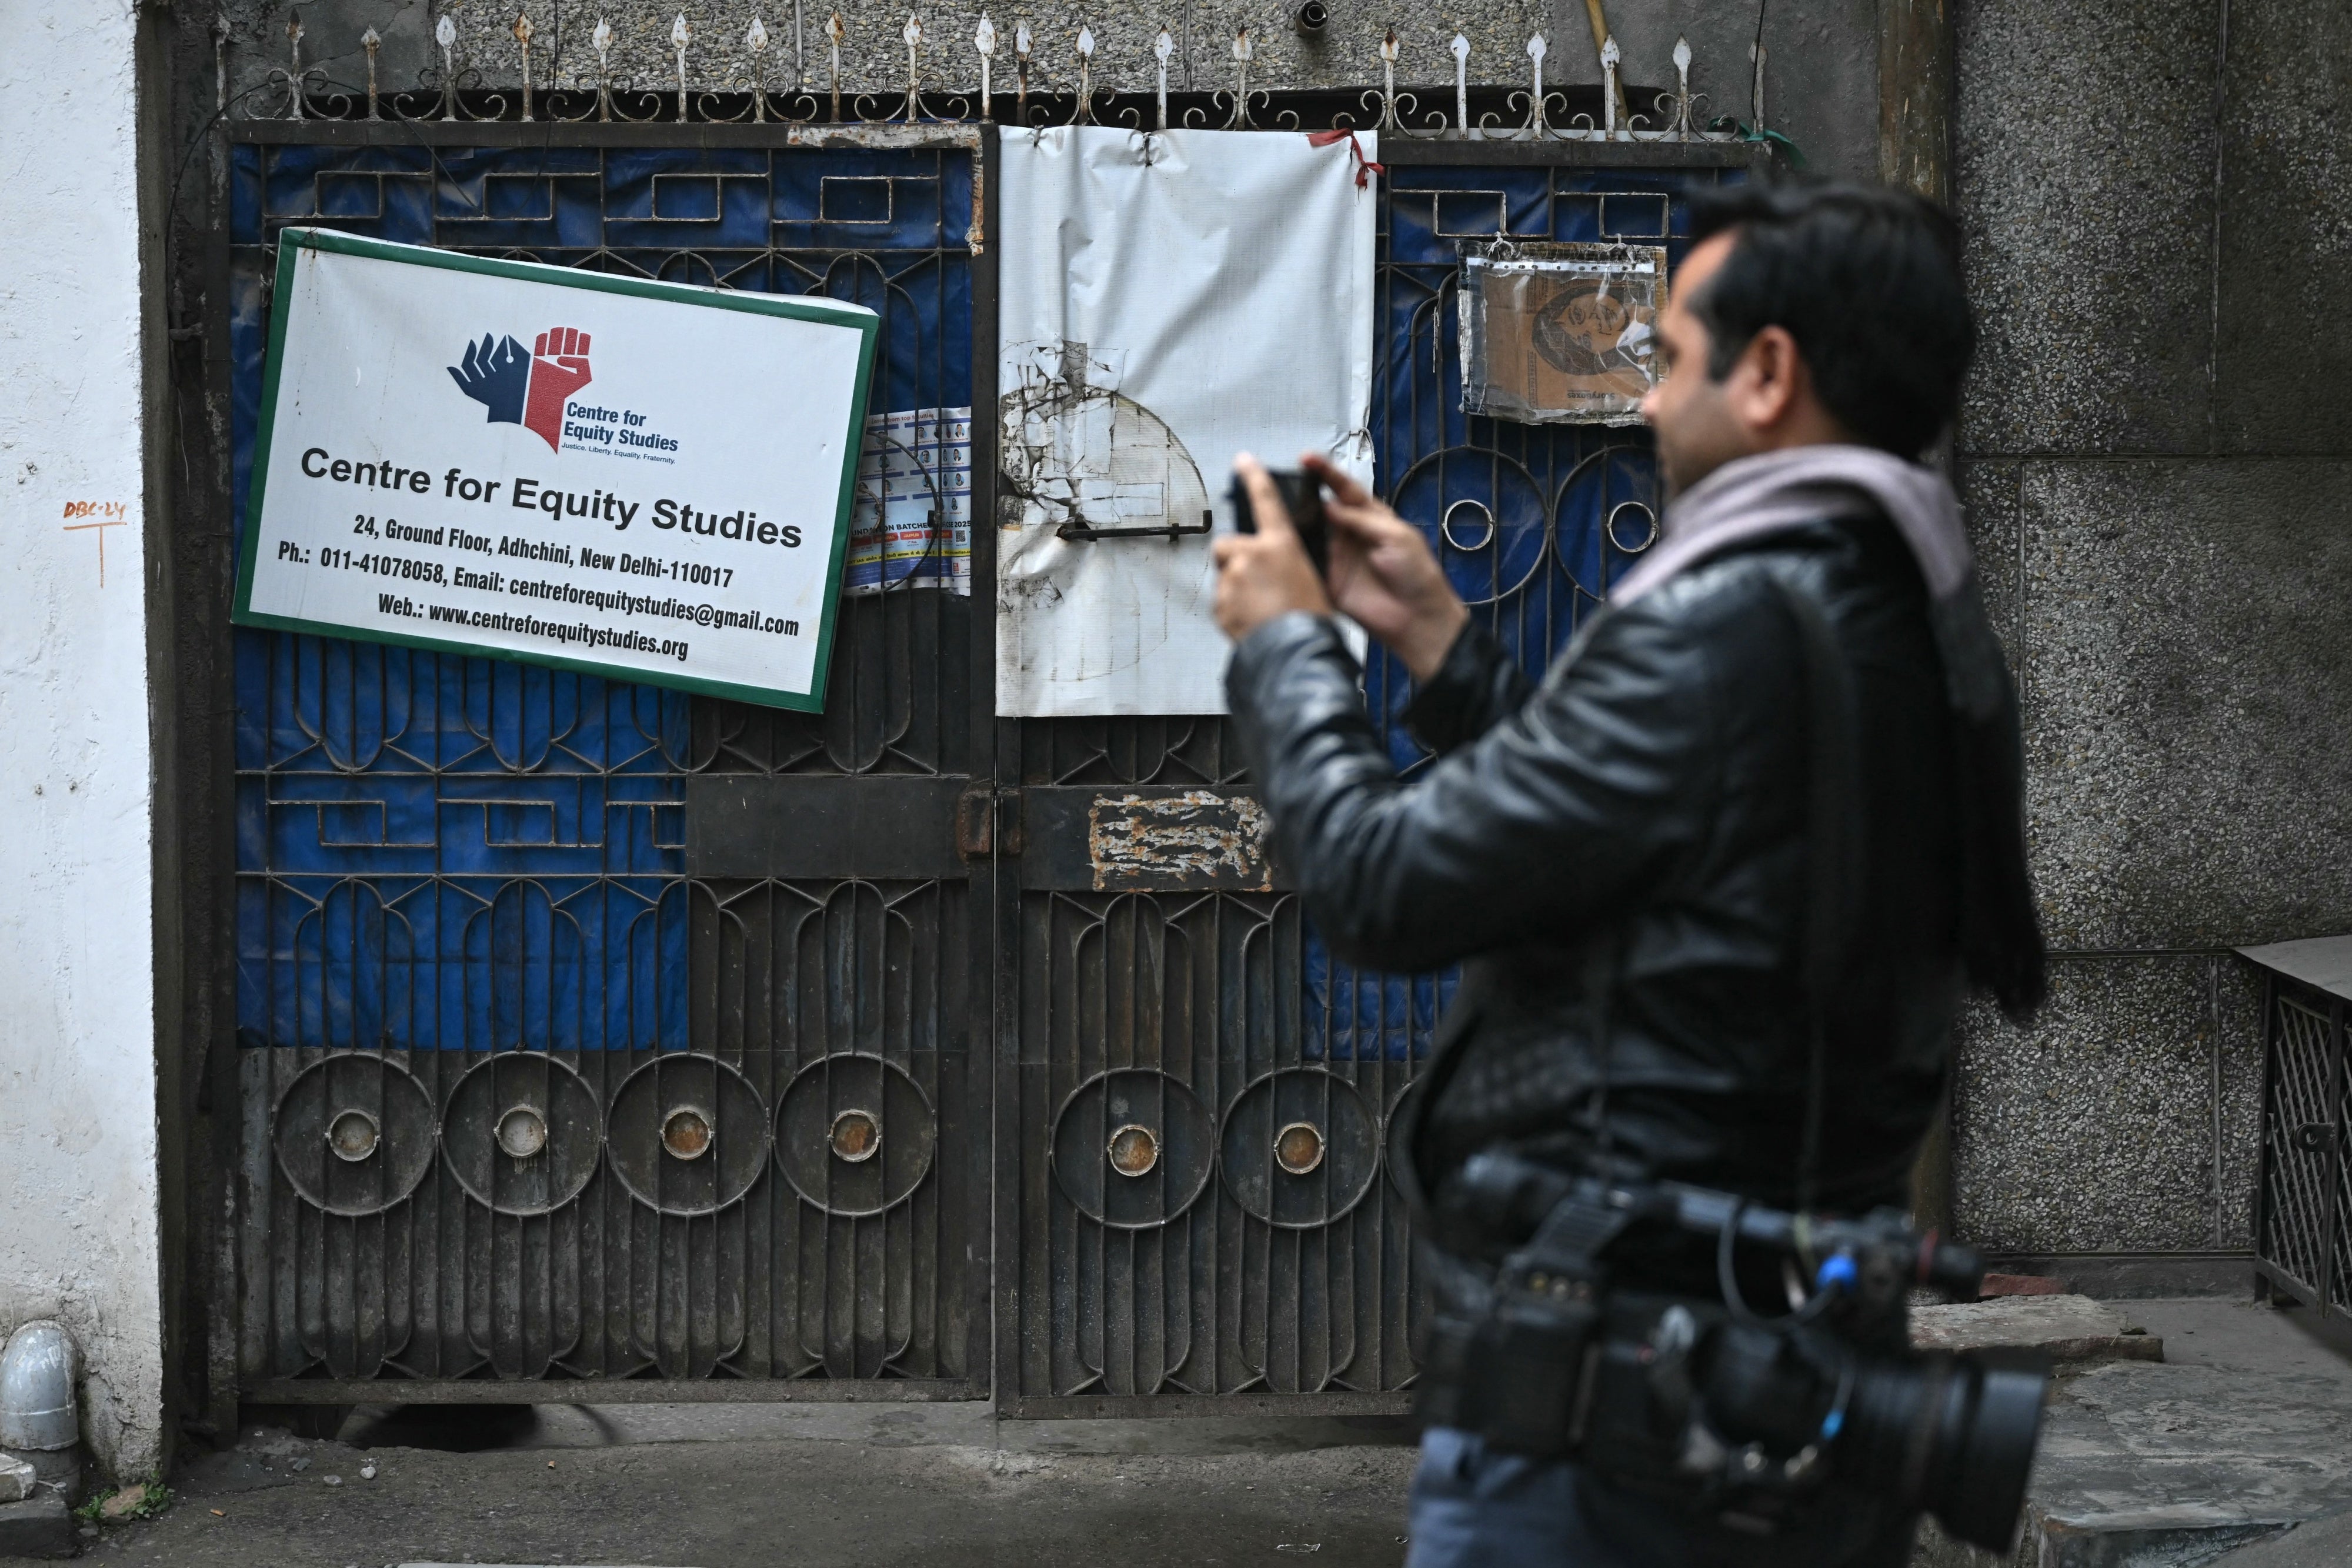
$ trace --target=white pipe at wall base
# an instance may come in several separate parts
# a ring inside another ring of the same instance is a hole
[[[64,1327],[53,1321],[37,1321],[20,1326],[0,1354],[0,1448],[42,1451],[70,1449],[79,1442],[76,1392],[79,1352]]]

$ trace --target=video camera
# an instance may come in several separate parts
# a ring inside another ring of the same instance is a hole
[[[2007,1550],[2024,1499],[2049,1373],[2040,1356],[2011,1352],[1914,1352],[1900,1334],[1903,1304],[1915,1286],[1972,1298],[1984,1270],[1975,1252],[1914,1231],[1899,1211],[1885,1208],[1849,1221],[1771,1210],[1724,1193],[1674,1184],[1630,1184],[1571,1175],[1504,1152],[1476,1154],[1439,1191],[1436,1217],[1457,1252],[1501,1257],[1490,1287],[1462,1280],[1434,1315],[1423,1354],[1419,1413],[1425,1421],[1476,1432],[1497,1447],[1579,1462],[1631,1489],[1703,1497],[1724,1513],[1769,1526],[1796,1515],[1831,1478],[1935,1515],[1954,1537],[1996,1551]],[[1620,1256],[1712,1243],[1716,1296],[1643,1289]],[[1739,1281],[1761,1266],[1780,1279],[1787,1310],[1762,1314],[1748,1306]]]

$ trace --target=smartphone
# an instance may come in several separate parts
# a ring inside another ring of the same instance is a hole
[[[1328,576],[1328,524],[1323,510],[1321,481],[1315,476],[1301,470],[1268,469],[1268,476],[1276,487],[1292,524],[1319,576]],[[1255,533],[1257,530],[1254,508],[1244,481],[1237,472],[1231,480],[1228,499],[1241,533]]]

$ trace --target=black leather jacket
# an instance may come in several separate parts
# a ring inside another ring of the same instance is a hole
[[[1824,1008],[1827,1074],[1818,1201],[1845,1210],[1903,1201],[1906,1173],[1944,1090],[1950,1026],[1960,993],[1958,835],[1947,691],[1919,573],[1890,525],[1871,521],[1811,525],[1706,560],[1627,606],[1598,611],[1536,687],[1475,623],[1406,715],[1437,758],[1412,782],[1400,782],[1365,712],[1355,663],[1330,622],[1297,613],[1261,626],[1237,647],[1228,676],[1229,704],[1249,744],[1282,860],[1329,946],[1353,963],[1402,972],[1464,963],[1464,984],[1423,1078],[1410,1156],[1424,1193],[1477,1149],[1503,1144],[1571,1167],[1593,1168],[1606,1141],[1608,1162],[1785,1205],[1794,1196],[1811,1031],[1801,970],[1808,848],[1807,671],[1795,616],[1767,576],[1777,574],[1820,605],[1852,672],[1863,822],[1846,970]]]

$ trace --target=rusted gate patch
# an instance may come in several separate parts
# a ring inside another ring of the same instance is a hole
[[[1088,850],[1095,890],[1210,887],[1244,890],[1270,890],[1274,883],[1265,814],[1259,801],[1193,790],[1175,795],[1130,795],[1097,797],[1088,811]]]

